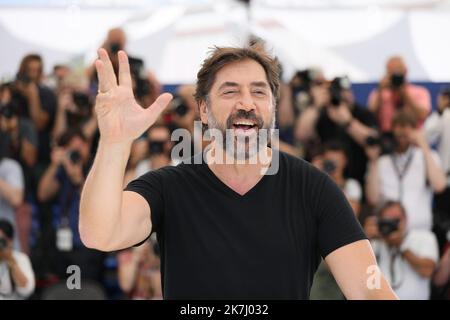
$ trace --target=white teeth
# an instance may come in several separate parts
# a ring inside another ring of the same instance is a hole
[[[250,122],[238,122],[234,124],[237,125],[246,125],[253,126],[254,124]]]

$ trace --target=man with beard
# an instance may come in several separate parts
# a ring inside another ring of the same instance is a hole
[[[376,267],[375,256],[344,195],[329,177],[304,161],[271,149],[267,144],[262,149],[257,137],[259,131],[272,128],[279,91],[279,64],[259,44],[244,48],[216,48],[204,62],[197,76],[196,96],[202,122],[211,129],[214,138],[207,152],[205,161],[198,164],[192,159],[175,167],[167,167],[146,173],[122,190],[122,181],[132,142],[154,123],[171,98],[169,94],[162,94],[149,108],[141,108],[134,100],[126,54],[119,51],[120,70],[117,83],[109,58],[104,50],[99,49],[96,64],[100,83],[96,109],[101,137],[93,166],[85,183],[81,198],[79,227],[82,240],[86,246],[106,251],[122,249],[141,243],[152,232],[156,232],[160,249],[164,299],[308,299],[313,276],[322,256],[325,260],[346,297],[352,299],[392,299],[396,296]],[[279,163],[277,172],[267,173],[274,161]],[[270,161],[262,161],[266,153]],[[225,156],[234,161],[223,161]],[[378,281],[371,283],[370,276]]]

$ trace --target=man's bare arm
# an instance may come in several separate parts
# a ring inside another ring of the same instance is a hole
[[[143,134],[156,120],[162,111],[170,101],[171,96],[167,94],[162,95],[149,107],[145,109],[138,105],[133,94],[128,58],[123,51],[118,52],[119,68],[118,83],[106,50],[100,48],[98,52],[100,59],[95,62],[99,78],[99,93],[97,97],[95,108],[100,132],[100,141],[94,162],[83,187],[80,202],[80,214],[79,227],[81,239],[86,246],[104,251],[111,251],[129,247],[145,239],[151,229],[150,208],[146,200],[137,193],[122,190],[126,164],[130,155],[131,145],[134,140]]]
[[[385,300],[398,299],[396,295],[378,268],[375,256],[368,240],[360,240],[339,248],[328,255],[325,260],[329,267],[340,288],[347,299],[367,299],[371,300],[380,299]]]

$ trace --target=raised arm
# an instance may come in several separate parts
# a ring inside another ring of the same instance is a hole
[[[172,98],[169,94],[163,94],[149,107],[145,109],[138,105],[133,94],[128,58],[123,51],[118,52],[119,64],[118,84],[109,58],[105,49],[98,49],[99,58],[95,63],[99,79],[99,92],[97,96],[95,108],[100,132],[100,141],[94,162],[86,180],[81,195],[79,228],[82,241],[88,247],[104,251],[111,251],[129,247],[143,240],[149,233],[151,229],[150,208],[146,200],[136,193],[122,190],[125,169],[133,140],[137,138],[153,124]]]

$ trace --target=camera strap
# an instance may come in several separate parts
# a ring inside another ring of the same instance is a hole
[[[408,171],[412,162],[412,161],[414,154],[413,149],[409,148],[407,152],[406,159],[403,166],[399,163],[399,159],[397,155],[391,154],[390,156],[399,184],[399,200],[401,201],[403,197],[403,191],[404,193],[403,184],[403,179]]]

